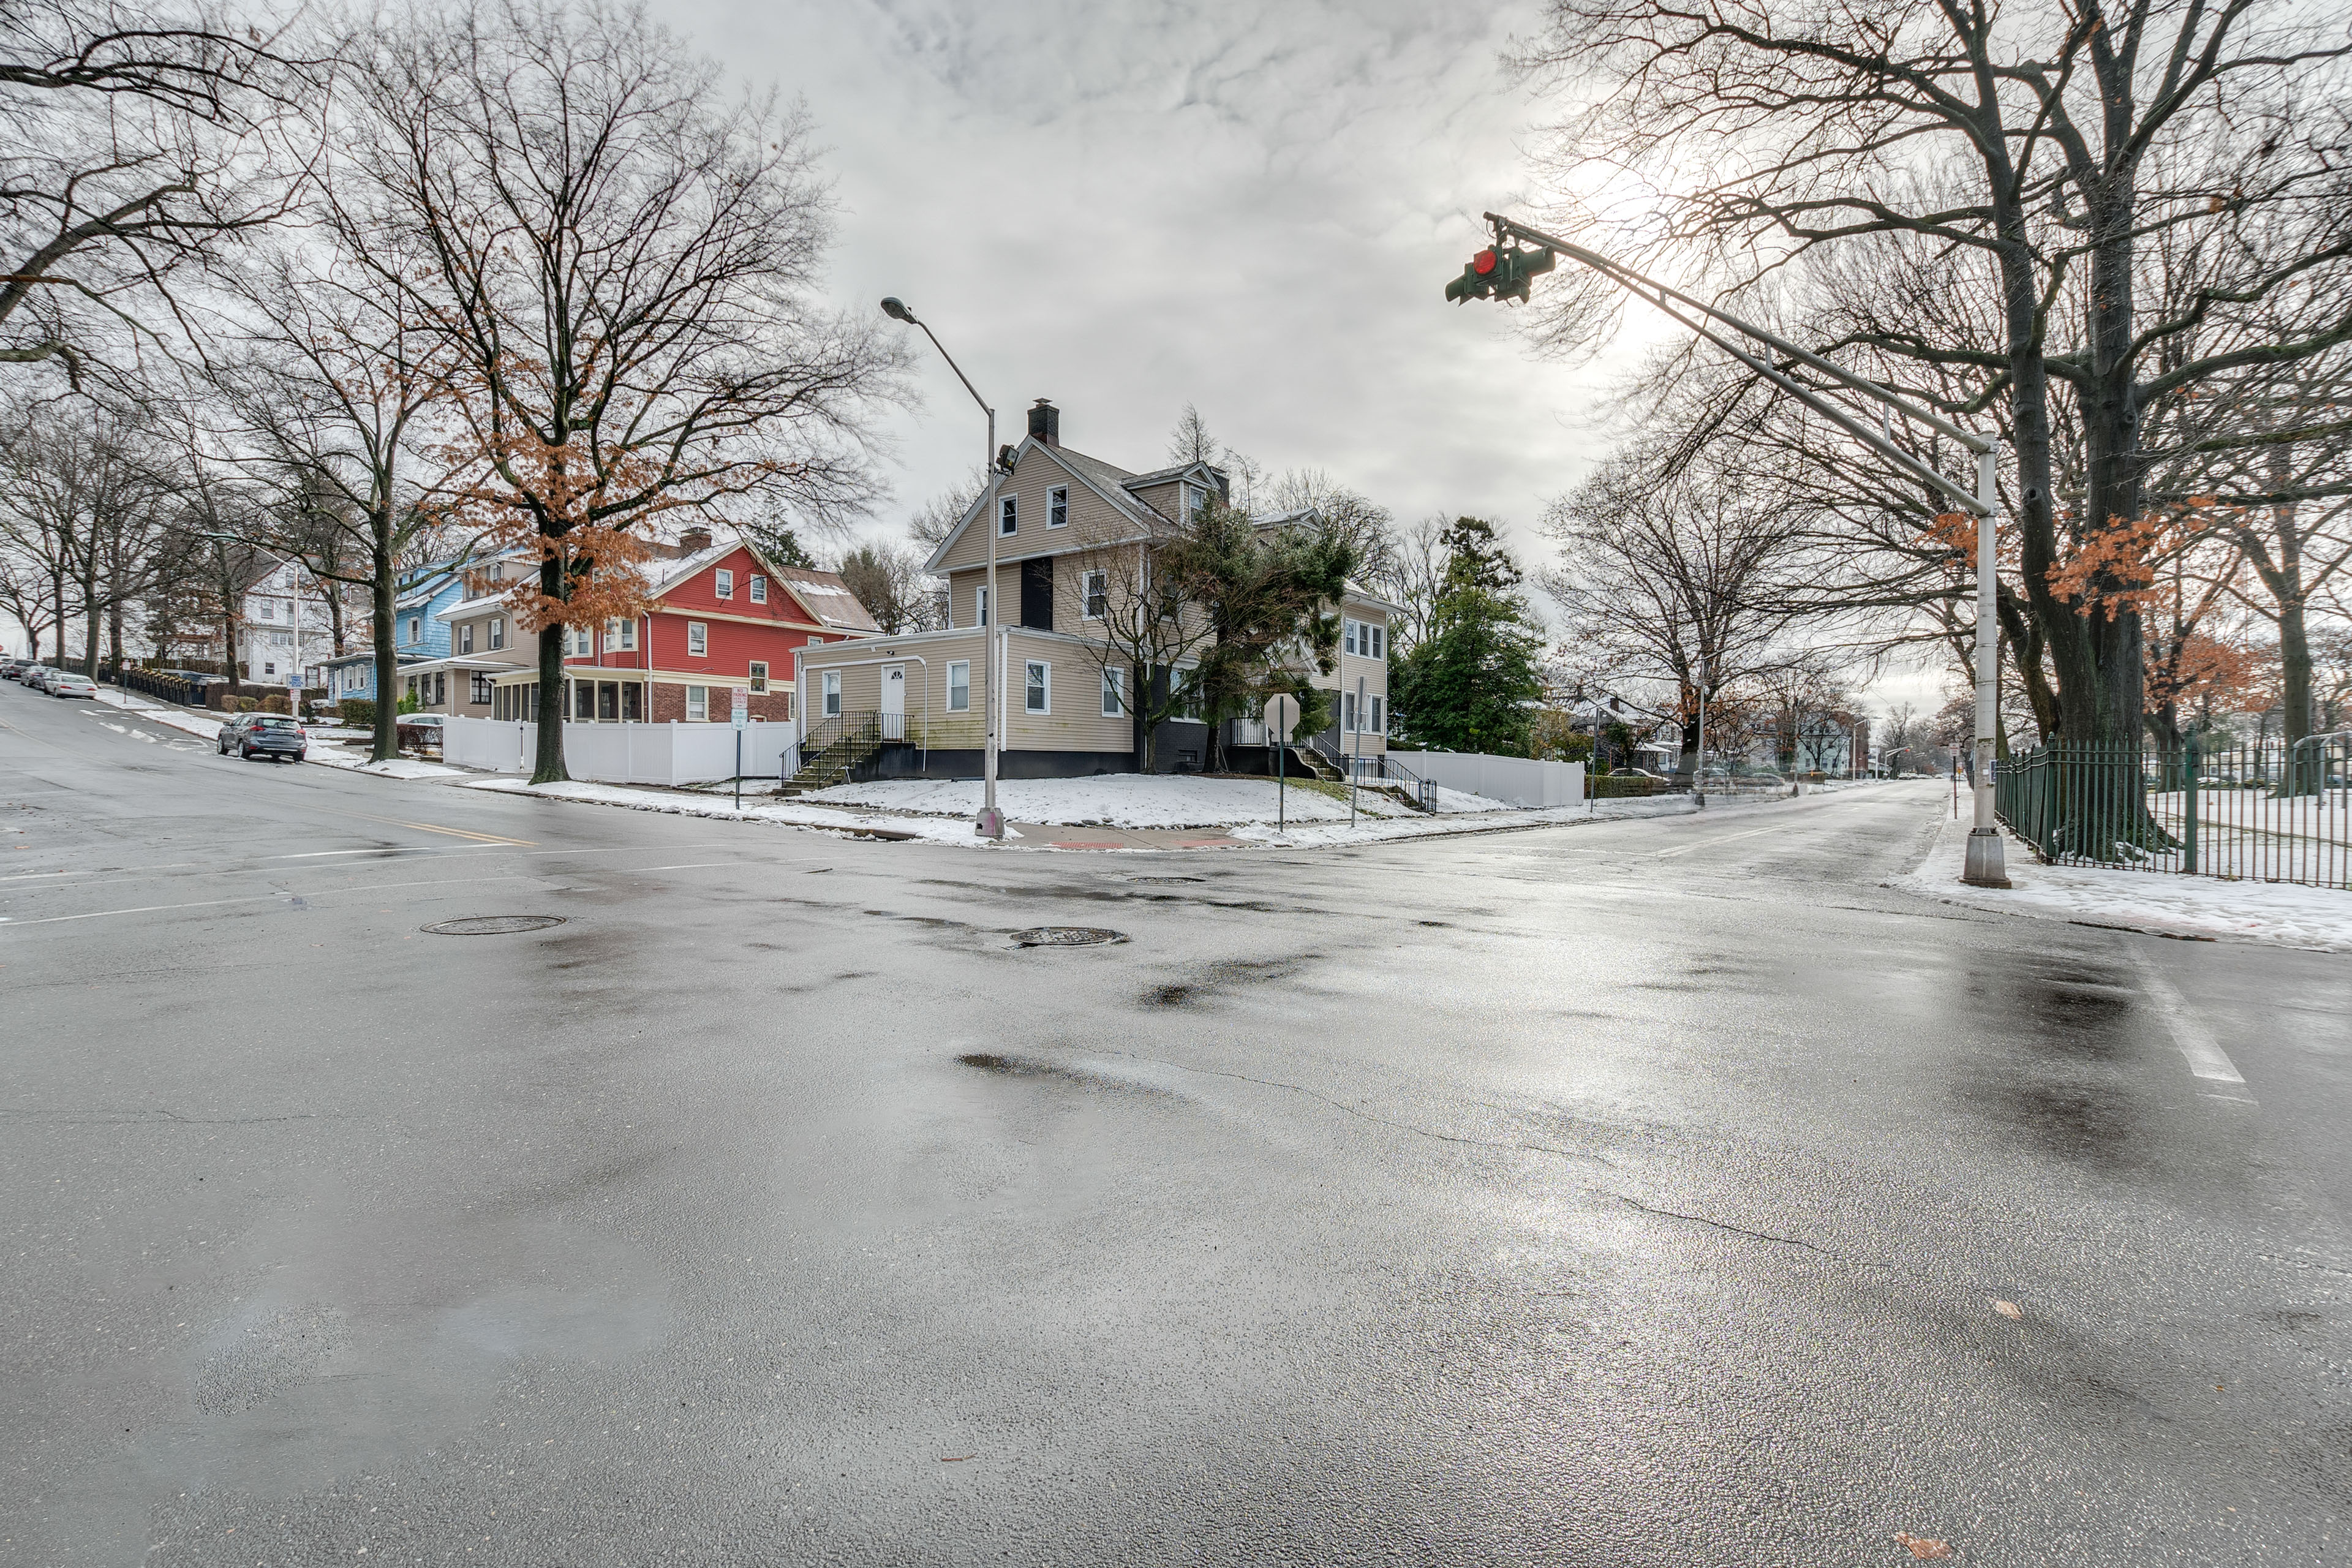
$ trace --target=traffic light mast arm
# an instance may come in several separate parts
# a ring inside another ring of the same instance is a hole
[[[1804,363],[1851,388],[1963,444],[1979,455],[1995,449],[1996,440],[1959,427],[1866,378],[1854,375],[1835,363],[1698,300],[1664,286],[1605,256],[1542,233],[1492,211],[1482,215],[1496,231],[1498,245],[1505,237],[1515,237],[1554,250],[1585,265],[1672,315],[1665,301],[1671,300],[1702,314],[1787,357]]]

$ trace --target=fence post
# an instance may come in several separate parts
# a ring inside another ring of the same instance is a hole
[[[2199,870],[2199,809],[2198,781],[2200,752],[2197,732],[2192,729],[2186,739],[2183,788],[2184,809],[2182,869],[2185,874],[2196,874]]]

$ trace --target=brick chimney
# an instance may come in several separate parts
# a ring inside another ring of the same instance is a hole
[[[678,544],[683,554],[690,555],[708,549],[712,545],[713,540],[710,531],[707,526],[698,524],[683,529]]]
[[[1059,411],[1047,398],[1039,397],[1028,411],[1028,435],[1049,447],[1059,447]]]

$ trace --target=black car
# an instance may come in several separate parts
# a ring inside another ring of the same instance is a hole
[[[303,762],[307,753],[307,736],[298,721],[287,716],[249,713],[232,716],[222,727],[217,737],[218,749],[224,756],[234,751],[242,758],[268,757],[278,761]]]

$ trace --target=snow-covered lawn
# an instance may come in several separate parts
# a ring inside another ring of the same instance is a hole
[[[161,703],[113,688],[101,686],[97,695],[99,703],[209,740],[216,739],[224,716],[194,713],[177,707]]]
[[[1277,819],[1277,787],[1273,780],[1130,773],[1066,779],[1000,780],[997,803],[1009,820],[1063,825],[1123,827],[1202,827],[1275,823]],[[977,780],[892,780],[843,785],[797,797],[808,803],[970,819],[982,808],[983,785]],[[1279,815],[1291,823],[1347,822],[1349,801],[1295,782],[1286,792]],[[1426,819],[1384,791],[1368,788],[1360,793],[1358,817]],[[1509,812],[1501,802],[1441,788],[1437,801],[1440,814]]]
[[[772,796],[747,795],[745,806],[739,812],[727,798],[706,798],[698,792],[673,791],[579,782],[535,785],[515,777],[476,778],[462,787],[702,817],[764,822],[791,826],[855,832],[879,832],[959,846],[982,846],[970,821],[869,813],[774,801]]]
[[[2323,949],[2352,951],[2352,891],[2136,870],[2039,864],[2031,849],[2004,833],[2004,858],[2012,889],[1977,889],[1961,884],[1968,820],[1942,822],[1935,846],[1919,868],[1892,885],[1966,907],[2193,935],[2224,936]]]
[[[383,762],[369,761],[365,751],[317,742],[313,731],[313,741],[307,752],[307,761],[338,769],[394,778],[414,779],[465,776],[468,770],[404,756]]]

